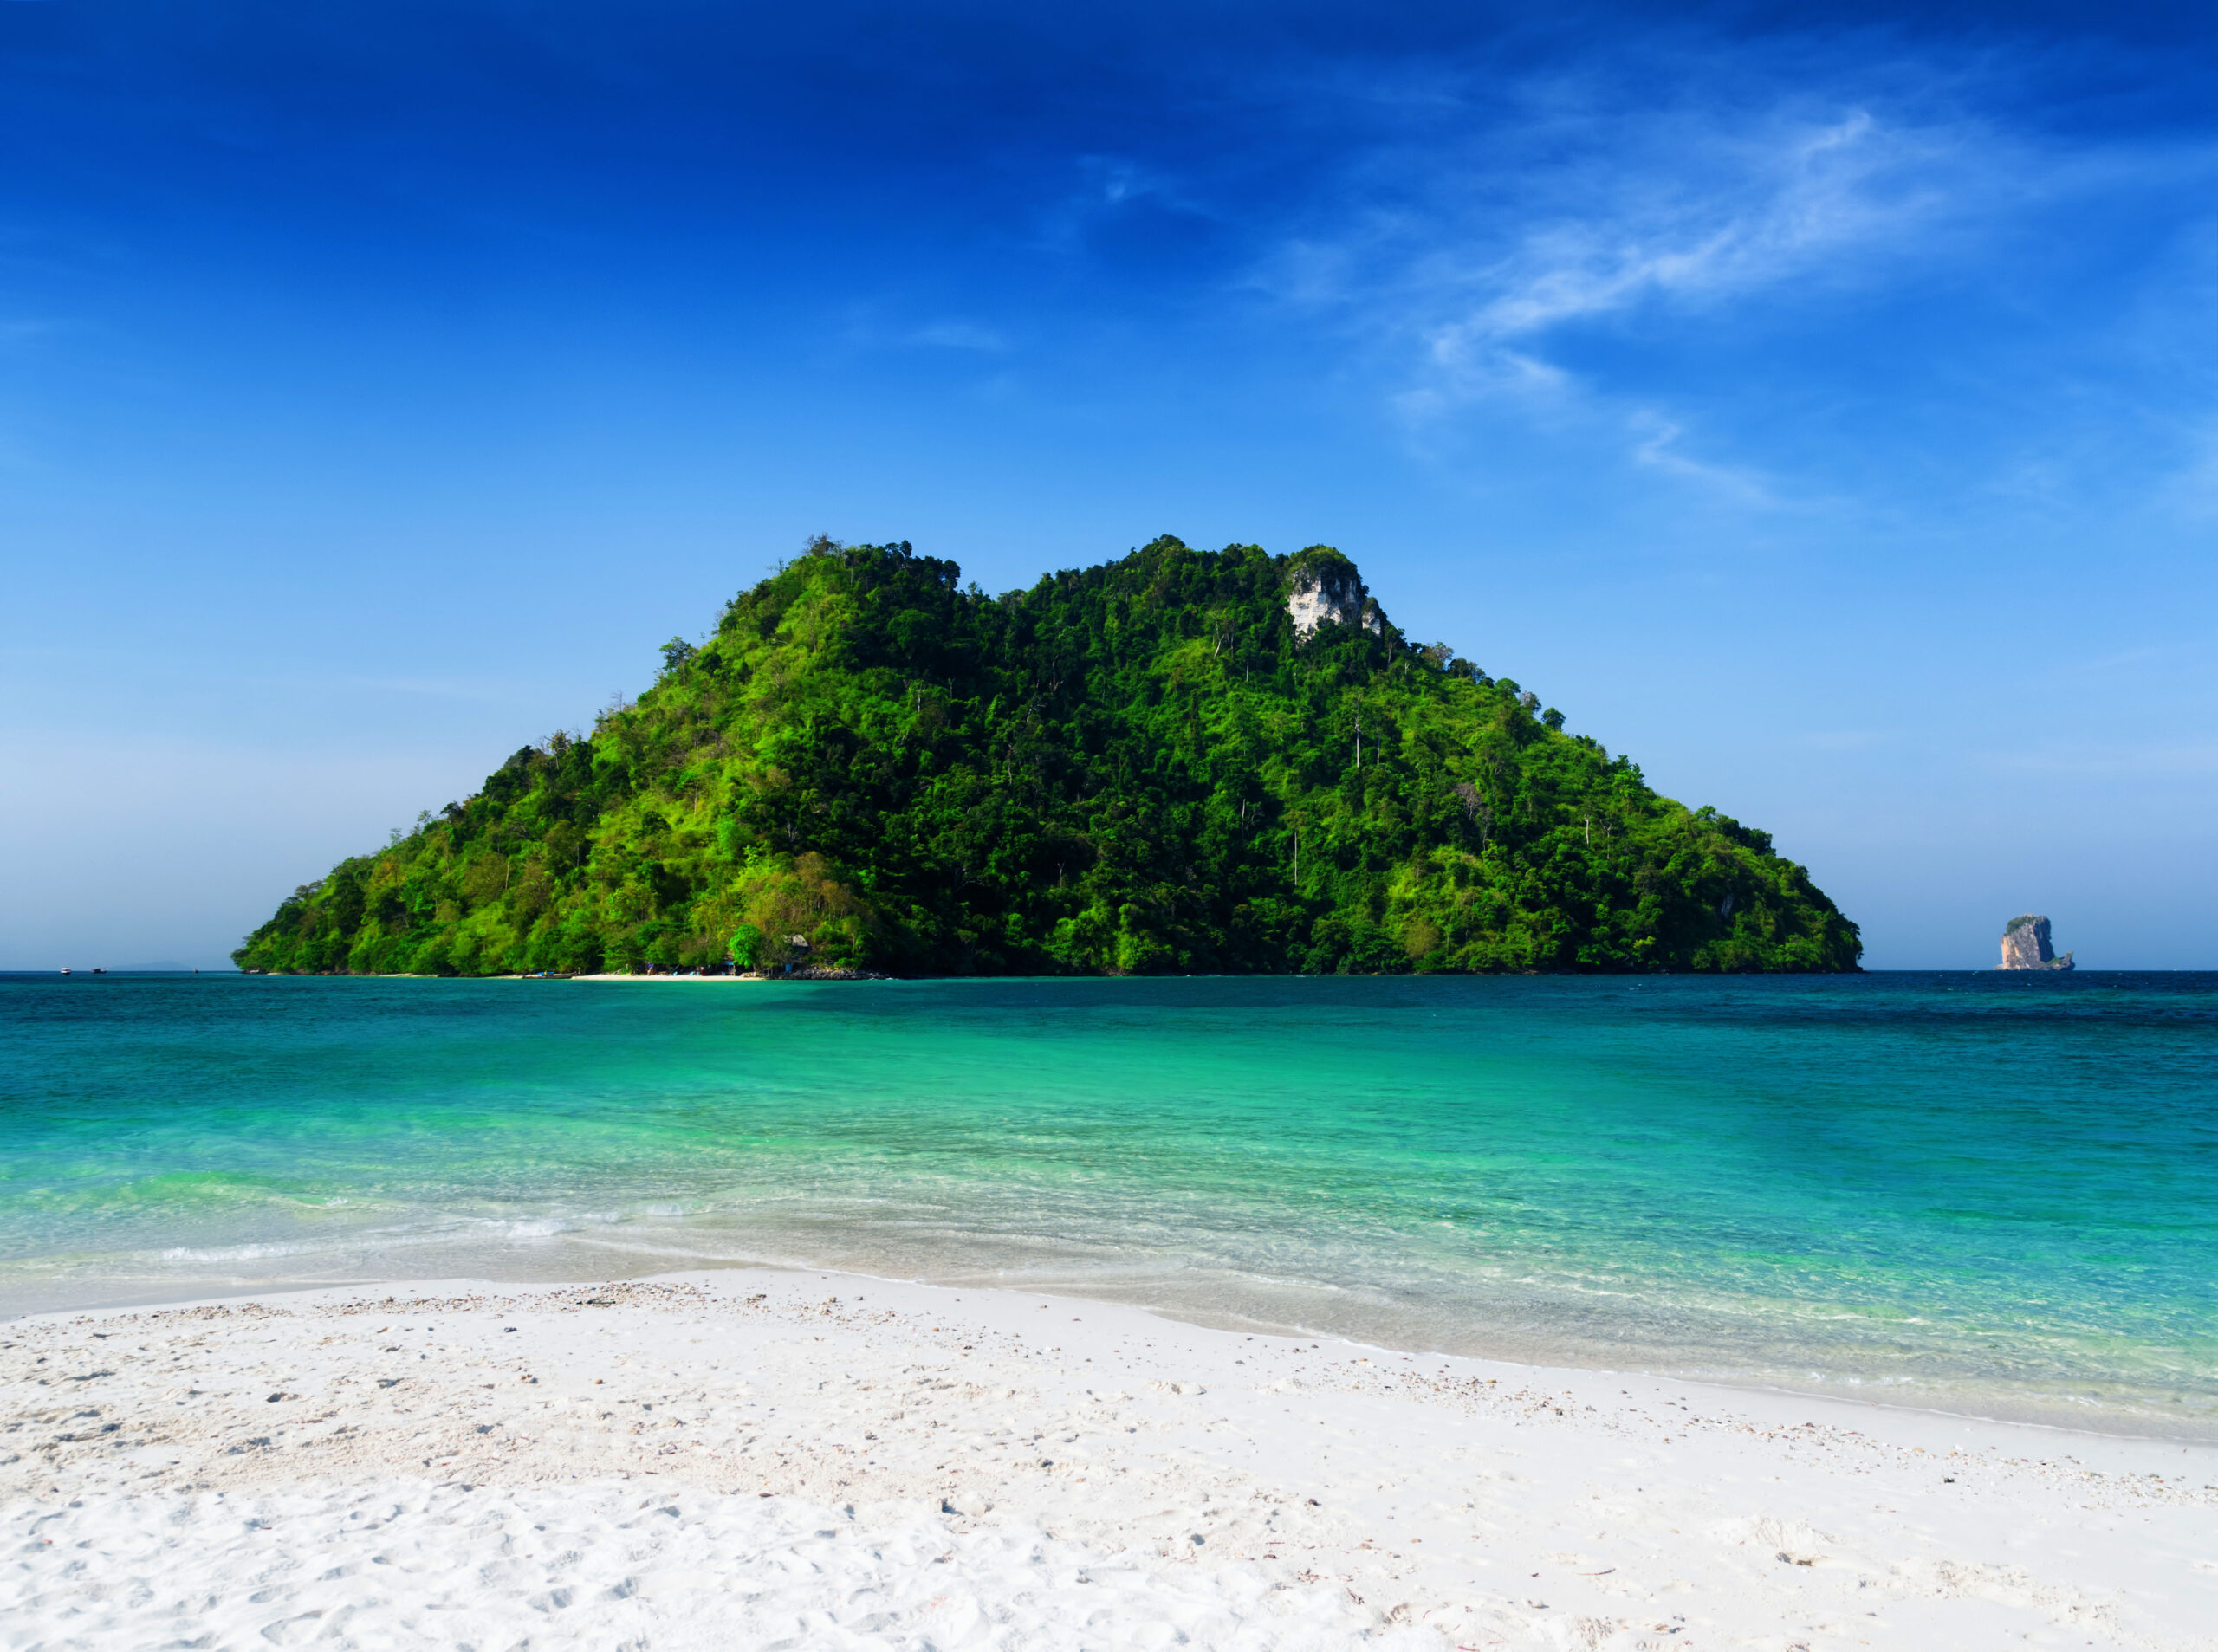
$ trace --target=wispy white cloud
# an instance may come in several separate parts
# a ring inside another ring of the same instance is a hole
[[[1800,736],[1800,743],[1811,748],[1832,752],[1848,752],[1871,749],[1887,742],[1892,736],[1882,731],[1852,729],[1806,732]]]
[[[2162,488],[2164,502],[2176,514],[2195,522],[2218,522],[2218,424],[2205,424],[2187,432],[2183,444],[2186,457]]]
[[[202,656],[183,654],[156,658],[167,678],[178,683],[216,683],[282,691],[289,696],[405,696],[498,705],[545,705],[564,687],[553,680],[513,677],[376,674],[339,672],[243,672],[230,668],[217,670]],[[14,644],[0,645],[0,677],[17,671],[112,677],[133,663],[145,663],[150,657],[143,651],[73,644]]]
[[[1002,334],[976,322],[950,319],[919,327],[909,334],[906,341],[916,346],[999,354],[1006,353],[1012,347]]]
[[[1385,139],[1351,162],[1339,209],[1281,243],[1261,264],[1256,282],[1285,303],[1339,314],[1400,367],[1396,407],[1419,425],[1482,404],[1508,405],[1542,420],[1599,422],[1627,463],[1755,502],[1778,495],[1747,463],[1706,453],[1701,420],[1664,398],[1612,377],[1607,349],[1812,306],[1946,258],[2042,185],[2040,168],[2024,144],[1961,113],[1920,113],[1914,98],[1824,94],[1780,79],[1767,94],[1706,96],[1699,85],[1617,98],[1565,81],[1533,85],[1449,119],[1438,85],[1429,86],[1421,136]]]
[[[1776,502],[1775,490],[1766,478],[1753,468],[1697,457],[1689,451],[1683,424],[1651,408],[1643,407],[1633,410],[1625,419],[1626,431],[1633,439],[1630,457],[1638,466],[1700,485],[1709,491],[1750,506]]]
[[[1988,754],[1981,766],[1995,772],[2074,779],[2131,776],[2202,776],[2218,774],[2218,742],[2175,742],[2111,745],[2059,744],[2038,748]]]
[[[1153,216],[1164,220],[1203,226],[1222,221],[1222,215],[1191,182],[1172,172],[1119,155],[1088,154],[1074,158],[1075,177],[1068,187],[1041,212],[1034,239],[1040,249],[1074,255],[1093,243],[1097,237],[1135,219]]]
[[[1890,508],[1904,488],[1942,489],[1963,512],[2053,518],[2138,474],[2138,502],[2192,523],[2218,518],[2218,437],[2204,420],[2209,374],[2189,335],[2208,339],[2208,236],[2189,207],[2218,175],[2218,144],[2201,134],[2072,135],[2044,123],[2038,66],[2007,56],[1883,58],[1832,42],[1658,53],[1653,68],[1603,62],[1519,83],[1430,68],[1368,88],[1346,75],[1319,94],[1371,111],[1369,137],[1347,147],[1339,184],[1256,262],[1252,280],[1273,299],[1359,338],[1386,399],[1419,446],[1437,455],[1460,450],[1456,432],[1504,419],[1730,507],[1826,512]],[[2177,226],[2169,254],[2114,238],[2126,224]]]
[[[990,356],[1009,355],[1016,347],[1009,334],[975,318],[953,315],[922,322],[885,313],[900,308],[892,300],[879,303],[859,304],[850,307],[842,332],[842,343],[846,350],[857,353],[919,350],[950,351]]]
[[[1459,269],[1449,254],[1438,280],[1468,295],[1468,313],[1431,330],[1437,354],[1494,348],[1573,322],[1624,312],[1657,301],[1705,306],[1806,276],[1826,261],[1900,243],[1949,205],[1950,191],[1938,170],[1962,148],[1957,137],[1882,124],[1869,110],[1851,108],[1819,121],[1783,113],[1764,115],[1740,131],[1705,131],[1676,119],[1627,132],[1629,151],[1579,211],[1545,217],[1514,234],[1511,246]]]

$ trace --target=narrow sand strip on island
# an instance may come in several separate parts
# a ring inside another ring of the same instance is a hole
[[[814,1273],[740,1270],[560,1290],[447,1282],[19,1319],[0,1325],[6,1418],[0,1425],[0,1645],[10,1648],[424,1644],[529,1648],[1383,1647],[1438,1649],[2212,1647],[2218,1620],[2218,1452],[1601,1372],[1560,1370],[1197,1328],[1119,1305]]]
[[[574,981],[607,982],[665,982],[685,981],[765,982],[779,978],[756,972],[724,975],[637,974],[626,972],[598,972],[562,977]]]

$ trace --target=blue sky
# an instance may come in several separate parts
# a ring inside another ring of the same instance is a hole
[[[2109,6],[1522,8],[1404,4],[1144,5],[253,4],[0,0],[0,967],[217,962],[285,891],[474,786],[507,752],[643,685],[671,632],[688,632],[811,534],[912,541],[998,590],[1174,532],[1194,544],[1339,545],[1400,624],[1534,688],[1670,794],[1769,828],[1863,925],[1872,967],[1987,967],[2008,917],[2041,909],[2088,966],[2218,968],[2218,13]]]

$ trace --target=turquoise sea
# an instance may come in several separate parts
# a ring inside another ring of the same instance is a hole
[[[1145,1302],[1207,1321],[1298,1327],[1401,1346],[1683,1373],[2129,1431],[2218,1438],[2218,975],[1942,974],[1813,978],[1196,979],[825,983],[484,981],[168,975],[0,976],[0,1309],[179,1298],[296,1282],[456,1276],[581,1279],[744,1260],[827,1265],[902,1277],[1009,1283]]]

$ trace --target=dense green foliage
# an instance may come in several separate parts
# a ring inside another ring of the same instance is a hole
[[[818,545],[731,603],[698,648],[673,639],[654,687],[594,727],[515,754],[476,795],[292,896],[235,956],[245,968],[302,971],[489,973],[719,962],[735,944],[748,963],[866,966],[902,973],[1853,969],[1858,931],[1763,833],[1656,795],[1634,766],[1442,646],[1415,648],[1370,606],[1299,639],[1287,606],[1289,586],[1322,573],[1360,594],[1352,565],[1323,547],[1286,559],[1244,545],[1203,554],[1166,537],[1110,566],[1059,573],[998,599],[959,586],[957,566],[897,547]]]

